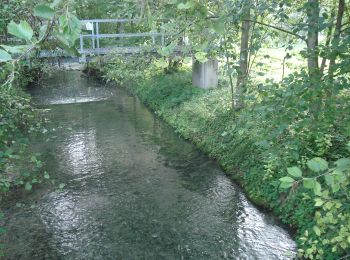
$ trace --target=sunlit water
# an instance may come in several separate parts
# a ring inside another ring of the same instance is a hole
[[[138,99],[127,94],[124,90],[108,87],[87,78],[80,72],[57,72],[49,77],[32,93],[37,103],[50,110],[49,115],[56,130],[47,143],[40,141],[33,145],[43,156],[46,170],[56,182],[67,184],[62,192],[46,188],[40,188],[30,194],[24,201],[37,201],[34,209],[18,209],[14,207],[7,209],[6,253],[8,259],[290,259],[296,245],[288,234],[271,216],[261,212],[248,202],[241,190],[227,178],[217,165],[199,152],[192,145],[178,137],[173,131],[145,108]]]

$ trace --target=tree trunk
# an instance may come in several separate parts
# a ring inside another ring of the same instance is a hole
[[[233,82],[232,73],[231,69],[229,56],[227,43],[227,39],[224,34],[224,44],[226,60],[226,64],[229,77],[230,86],[231,94],[231,104],[233,112],[235,108],[234,99],[235,101],[234,94],[234,86]]]
[[[339,44],[341,31],[342,23],[342,19],[344,14],[345,6],[345,0],[339,0],[338,5],[338,11],[335,29],[334,36],[332,42],[332,53],[333,51],[332,56],[330,60],[329,67],[329,76],[331,80],[333,77],[334,71],[334,67],[336,59],[338,55],[337,50]]]
[[[308,24],[307,43],[308,57],[307,59],[309,76],[312,77],[319,77],[320,73],[319,74],[318,55],[318,21],[320,9],[319,6],[319,1],[317,0],[308,0],[307,14],[308,18]]]
[[[326,48],[328,49],[331,41],[331,38],[333,30],[333,25],[331,25],[328,29],[326,38],[325,47]],[[326,66],[327,57],[325,55],[322,60],[320,68],[320,73],[322,77],[323,75],[323,73]]]
[[[235,93],[234,105],[236,110],[243,108],[244,104],[243,97],[243,93],[245,89],[248,75],[248,61],[249,47],[250,17],[250,1],[246,0],[248,1],[244,1],[244,8],[243,12],[244,12],[241,30],[241,37],[240,54],[238,74],[236,86]]]

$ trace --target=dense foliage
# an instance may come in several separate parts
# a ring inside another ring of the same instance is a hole
[[[17,191],[21,189],[28,191],[35,185],[50,177],[48,174],[41,171],[42,163],[39,155],[34,153],[29,150],[29,137],[39,133],[47,132],[44,126],[45,120],[41,113],[36,110],[31,103],[30,98],[24,91],[25,87],[40,76],[41,68],[33,64],[31,71],[21,63],[18,64],[16,73],[12,82],[12,86],[5,85],[1,85],[0,90],[0,186],[0,203],[2,204],[6,198],[11,194],[9,191]],[[0,74],[0,83],[7,80],[8,73],[11,73],[11,66],[4,66]],[[0,227],[0,234],[5,231],[5,227]],[[4,218],[3,212],[0,212],[0,219]],[[2,250],[0,250],[0,255],[2,255]]]
[[[33,69],[29,71],[27,67],[20,66],[13,83],[13,87],[10,88],[4,85],[1,87],[0,98],[1,105],[0,110],[0,117],[1,121],[0,130],[0,167],[1,171],[0,184],[1,199],[8,190],[22,184],[27,190],[31,190],[32,184],[39,182],[40,178],[36,174],[42,174],[37,171],[41,168],[41,163],[35,154],[28,153],[28,137],[33,134],[39,132],[46,131],[43,126],[44,120],[32,105],[28,95],[24,93],[23,88],[33,81],[37,79],[39,70]],[[5,72],[0,76],[6,76]]]

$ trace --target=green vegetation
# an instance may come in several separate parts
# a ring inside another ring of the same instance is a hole
[[[19,65],[21,67],[17,70],[18,76],[14,78],[11,88],[2,85],[0,96],[1,105],[0,112],[1,123],[0,128],[0,168],[1,170],[0,185],[1,198],[10,190],[19,186],[23,186],[27,190],[31,190],[32,185],[40,181],[38,177],[38,171],[42,165],[41,161],[37,157],[37,155],[28,153],[28,137],[35,133],[44,131],[43,123],[44,118],[35,110],[31,103],[28,95],[24,93],[23,88],[40,76],[40,71],[38,67],[33,68],[29,71],[27,67]],[[0,76],[6,76],[5,72]],[[26,165],[24,169],[20,166]]]
[[[28,148],[30,136],[47,130],[43,127],[44,121],[42,115],[35,110],[31,103],[30,98],[24,91],[25,87],[40,76],[40,71],[39,67],[35,66],[30,70],[20,62],[17,66],[17,71],[13,78],[11,87],[3,84],[0,88],[0,181],[0,199],[1,203],[10,194],[9,191],[18,190],[22,188],[25,190],[30,191],[35,184],[42,182],[43,179],[48,177],[48,174],[41,171],[42,163],[39,158],[39,155],[30,152]],[[11,67],[4,67],[0,74],[0,82],[5,81],[9,72],[11,71]],[[0,227],[0,235],[5,231],[5,227]],[[1,220],[4,216],[0,211]],[[0,249],[0,256],[2,252]]]
[[[0,77],[0,117],[1,121],[0,128],[0,199],[2,199],[10,189],[23,184],[26,190],[31,190],[33,184],[40,182],[37,175],[37,170],[43,165],[35,154],[28,153],[27,149],[29,135],[34,132],[46,132],[42,124],[44,120],[32,105],[29,96],[22,91],[27,85],[40,77],[43,66],[38,60],[37,51],[43,48],[61,48],[72,54],[78,53],[74,47],[76,41],[80,33],[80,22],[75,15],[69,11],[69,2],[55,1],[49,5],[37,3],[31,0],[26,6],[20,1],[7,1],[0,9],[0,32],[6,34],[1,38],[0,53],[0,66],[1,70]],[[49,174],[43,173],[44,178],[49,179]],[[10,45],[11,41],[20,44]],[[9,10],[15,10],[15,13],[9,13]]]

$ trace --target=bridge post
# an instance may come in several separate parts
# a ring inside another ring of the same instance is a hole
[[[100,49],[99,34],[99,22],[96,22],[96,38],[97,50],[97,54],[100,55]]]
[[[215,59],[211,59],[203,63],[201,63],[193,58],[192,67],[192,83],[193,85],[201,88],[206,89],[214,88],[218,86],[218,61]]]
[[[82,55],[83,52],[83,36],[81,32],[80,37],[80,51]]]
[[[92,29],[91,33],[92,37],[92,48],[95,49],[95,35],[94,22],[92,24]]]

